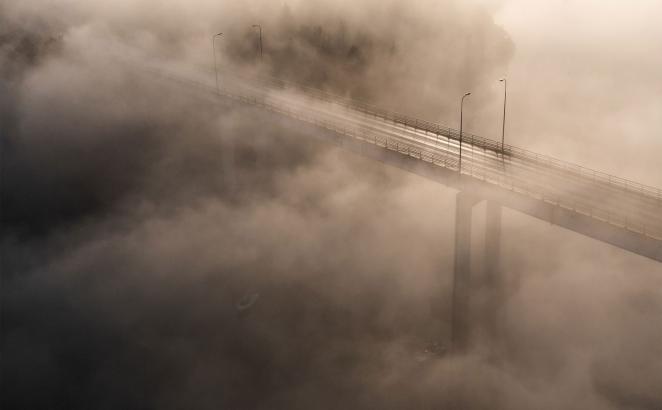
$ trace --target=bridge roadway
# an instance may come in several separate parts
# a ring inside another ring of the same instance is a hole
[[[289,117],[327,131],[330,138],[346,148],[435,180],[480,198],[487,199],[538,218],[649,258],[662,262],[662,191],[657,189],[532,152],[467,133],[463,134],[461,171],[459,167],[459,133],[455,130],[306,87],[272,78],[239,75],[226,70],[220,72],[221,89],[217,91],[208,70],[145,68],[152,75],[174,81],[211,98],[225,97]]]

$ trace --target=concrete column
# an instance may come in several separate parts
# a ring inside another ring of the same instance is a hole
[[[471,232],[472,210],[477,201],[476,199],[463,192],[458,192],[456,199],[455,251],[452,297],[451,348],[453,352],[462,352],[468,347],[469,337],[469,301],[471,288],[470,284]]]
[[[500,267],[501,220],[502,212],[502,207],[498,203],[491,201],[487,201],[486,206],[485,258],[485,277],[484,288],[487,297],[485,309],[485,326],[487,333],[493,341],[493,346],[498,343],[502,309],[504,301],[503,292],[504,290]]]

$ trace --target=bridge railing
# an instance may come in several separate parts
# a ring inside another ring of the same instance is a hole
[[[495,140],[468,133],[463,131],[462,136],[463,142],[470,143],[476,147],[489,150],[504,156],[528,160],[555,170],[573,174],[579,177],[627,191],[639,194],[654,200],[662,207],[662,189],[646,185],[549,156],[508,144],[502,144]],[[403,126],[417,129],[424,132],[442,136],[459,141],[460,134],[458,130],[425,120],[416,118],[390,110],[383,109],[363,101],[352,99],[300,84],[272,77],[256,76],[242,76],[247,79],[260,82],[274,88],[281,89],[293,88],[317,99],[336,104],[384,119]],[[238,76],[234,73],[225,73],[231,75]]]
[[[463,166],[462,173],[487,182],[498,185],[506,189],[523,194],[596,219],[662,241],[662,226],[658,226],[631,219],[619,212],[598,206],[594,204],[589,205],[575,198],[552,194],[526,180],[520,180],[502,171],[488,170],[479,165],[474,165],[468,157],[467,167]],[[262,106],[270,110],[278,112],[332,131],[338,134],[358,139],[443,167],[458,170],[458,155],[447,152],[441,153],[416,145],[414,140],[410,143],[398,138],[392,138],[361,126],[349,126],[331,121],[322,120],[318,117],[305,115],[302,111],[278,103],[270,102],[264,97],[248,97],[240,95],[238,99],[249,104]],[[466,137],[466,143],[478,147],[475,135],[469,133]]]
[[[520,180],[502,171],[488,170],[479,165],[475,165],[468,159],[468,165],[462,169],[462,173],[499,186],[506,189],[523,194],[596,219],[655,239],[662,240],[662,226],[655,226],[631,219],[621,213],[594,205],[589,205],[575,198],[552,194],[548,193],[526,180]],[[415,144],[416,140],[410,142],[404,141],[400,138],[392,138],[363,126],[340,124],[333,121],[323,120],[316,116],[307,115],[299,109],[293,109],[285,105],[277,103],[264,96],[252,97],[237,94],[232,97],[246,103],[260,106],[268,109],[326,129],[340,135],[362,140],[417,159],[447,168],[457,170],[459,165],[457,155],[448,152],[444,153],[436,152],[429,148],[423,148]],[[476,135],[468,134],[467,139],[467,144],[472,144]]]
[[[391,137],[366,126],[349,126],[332,121],[325,120],[277,102],[266,95],[256,96],[221,88],[220,93],[226,97],[251,105],[257,106],[333,131],[335,134],[361,140],[432,164],[458,171],[458,158],[455,153],[435,151],[432,147],[422,147],[416,139],[407,141],[399,137]],[[575,198],[567,198],[547,193],[527,180],[521,180],[501,171],[489,170],[468,160],[469,166],[463,168],[462,173],[515,192],[521,193],[605,222],[662,241],[662,226],[650,225],[641,221],[634,221],[613,210],[603,209],[599,206],[583,204]],[[174,76],[154,70],[152,73],[208,92],[211,97],[217,95],[217,91],[207,84],[193,80]],[[371,111],[365,105],[366,113],[372,113],[387,119],[393,118],[393,120],[407,126],[418,125],[417,129],[423,130],[420,123],[415,122],[411,124],[409,117],[392,115],[388,112]],[[438,131],[438,135],[444,135],[447,130],[449,139],[458,134],[455,130],[446,128],[431,123]],[[478,147],[479,137],[469,133],[465,138],[468,144]],[[483,149],[490,150],[490,144],[484,144]],[[338,140],[342,144],[340,136]]]

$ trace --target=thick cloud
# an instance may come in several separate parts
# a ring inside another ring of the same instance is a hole
[[[310,130],[260,111],[202,98],[178,85],[145,77],[108,57],[142,51],[142,58],[210,67],[210,32],[225,31],[221,52],[225,64],[257,70],[434,119],[453,121],[458,94],[493,81],[511,60],[515,46],[492,20],[491,8],[454,1],[377,2],[280,2],[154,1],[51,2],[28,0],[1,6],[2,98],[2,409],[291,408],[654,408],[660,406],[660,330],[651,325],[661,313],[660,267],[507,212],[503,258],[511,289],[499,343],[476,326],[473,348],[464,356],[447,355],[454,199],[436,185],[352,155],[310,137]],[[265,29],[265,59],[257,65],[256,36],[250,25],[259,22]],[[495,97],[488,92],[474,105],[477,112],[489,109]],[[593,265],[597,259],[616,266],[602,269]]]

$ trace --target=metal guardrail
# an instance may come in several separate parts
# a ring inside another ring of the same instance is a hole
[[[531,161],[559,171],[571,173],[579,177],[645,196],[655,200],[662,208],[662,189],[646,185],[600,171],[589,168],[508,144],[503,145],[498,141],[468,133],[463,132],[463,141],[480,148],[487,149],[505,156],[514,157]],[[277,88],[284,89],[289,87],[304,91],[304,93],[324,101],[334,103],[385,119],[392,122],[459,141],[459,131],[436,123],[411,117],[397,112],[379,108],[368,103],[339,96],[307,86],[271,77],[257,76],[250,77],[237,75],[232,72],[230,75],[268,84]]]
[[[654,239],[662,240],[662,228],[658,229],[635,221],[612,211],[585,204],[575,200],[571,200],[555,195],[550,196],[543,191],[537,190],[525,183],[516,183],[512,176],[502,173],[479,171],[479,167],[463,167],[463,173],[491,183],[496,184],[503,188],[526,195],[593,218],[606,223],[633,231]],[[300,111],[279,108],[275,107],[274,111],[305,121],[340,134],[360,139],[391,150],[437,165],[457,170],[458,161],[455,155],[448,153],[442,155],[402,141],[402,140],[374,134],[366,136],[364,130],[343,126],[339,126],[333,122],[321,121],[317,118],[303,116]],[[251,104],[264,105],[267,109],[269,104],[261,104],[256,97],[250,98],[239,97],[242,101]],[[473,135],[470,135],[466,144],[471,144]],[[482,149],[489,149],[488,145]],[[481,147],[477,143],[475,147]],[[338,103],[333,100],[331,102]]]
[[[458,161],[456,156],[450,153],[440,154],[419,147],[413,144],[365,130],[360,127],[352,127],[340,126],[334,122],[321,120],[317,117],[304,115],[301,111],[267,102],[266,99],[233,94],[223,91],[224,95],[250,105],[257,105],[267,109],[314,125],[334,132],[340,135],[355,138],[438,166],[458,170]],[[545,193],[535,189],[525,183],[517,183],[509,174],[480,171],[473,167],[463,168],[463,173],[496,185],[508,190],[526,195],[540,200],[593,218],[606,223],[638,233],[656,240],[662,240],[662,227],[658,229],[643,223],[638,223],[626,217],[608,210],[584,204],[557,196],[550,196]]]

